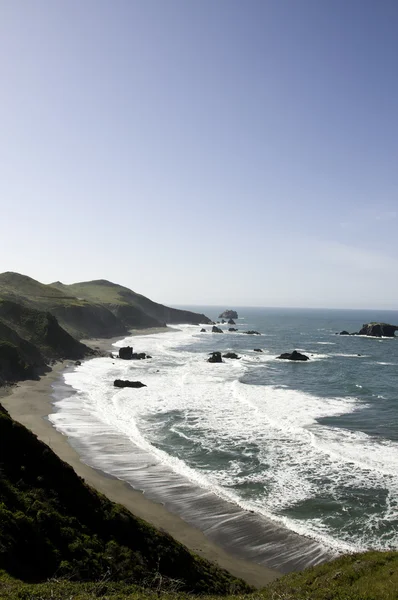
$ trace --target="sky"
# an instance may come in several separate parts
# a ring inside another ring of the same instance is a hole
[[[160,302],[179,305],[272,306],[398,309],[398,2],[392,0],[76,0],[0,0],[0,271],[17,271],[46,283],[109,279]]]

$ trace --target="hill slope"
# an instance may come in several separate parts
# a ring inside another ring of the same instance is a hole
[[[16,332],[16,334],[36,347],[43,355],[49,359],[56,358],[54,359],[64,358],[77,359],[93,352],[88,347],[76,340],[60,326],[57,320],[52,314],[27,307],[12,301],[0,299],[0,322]]]
[[[107,308],[92,303],[86,300],[76,298],[49,285],[43,284],[27,276],[10,272],[0,273],[0,297],[42,311],[49,312],[57,318],[61,326],[77,339],[95,337],[111,337],[128,333],[125,327]]]
[[[40,351],[36,346],[20,337],[17,332],[0,321],[0,386],[5,383],[34,378],[47,369],[45,359]]]
[[[135,310],[145,314],[159,323],[163,324],[192,323],[190,324],[211,323],[210,319],[202,314],[171,308],[155,302],[123,286],[104,280],[93,280],[95,281],[84,282],[68,285],[57,282],[51,285],[65,294],[72,294],[103,305],[116,314],[130,327]]]
[[[57,318],[61,326],[77,339],[88,338],[121,336],[127,334],[130,328],[140,328],[159,327],[169,323],[207,323],[211,321],[204,315],[170,308],[154,302],[128,289],[104,280],[67,285],[57,282],[50,285],[43,284],[27,276],[16,273],[8,272],[0,274],[0,298],[50,313]]]
[[[109,580],[119,580],[142,584],[158,575],[173,586],[178,579],[181,589],[202,593],[226,593],[232,589],[249,592],[249,586],[207,561],[193,555],[183,546],[90,488],[77,476],[71,467],[62,461],[43,443],[24,427],[12,420],[0,404],[0,568],[17,578],[32,582],[44,581],[50,577],[98,581],[106,575]]]

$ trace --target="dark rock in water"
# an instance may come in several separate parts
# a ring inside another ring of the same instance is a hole
[[[200,332],[206,332],[206,329],[202,328]]]
[[[248,331],[243,332],[249,335],[261,335],[258,331],[252,330],[250,330]]]
[[[308,356],[302,354],[296,351],[291,352],[293,353],[284,353],[277,357],[279,359],[283,359],[297,361],[305,361],[310,360]]]
[[[236,311],[232,310],[226,310],[218,316],[220,317],[218,318],[232,319],[236,319],[238,318],[238,314]]]
[[[339,335],[350,335],[348,331],[344,330],[340,332]]]
[[[123,380],[118,379],[114,381],[114,386],[119,388],[123,388],[127,387],[132,388],[137,388],[146,387],[146,385],[139,381],[135,381]]]
[[[234,320],[233,319],[229,319],[228,322],[228,324],[233,325],[235,325],[236,324]]]
[[[223,319],[221,321],[222,324],[225,324],[226,321]]]
[[[77,360],[75,363],[75,366],[81,366],[82,362],[81,364],[81,361]]]
[[[231,332],[236,332],[239,331],[235,328],[229,328],[228,331]]]
[[[151,359],[153,357],[149,355],[146,355],[147,360],[148,359]]]
[[[142,360],[150,357],[145,354],[147,353],[133,353],[131,357],[132,360]]]
[[[208,362],[213,363],[222,363],[223,361],[222,362],[221,352],[220,352],[216,351],[218,352],[213,352],[208,360]]]
[[[242,357],[239,357],[236,353],[230,352],[229,352],[225,354],[224,353],[223,358],[234,359],[239,359]]]
[[[219,328],[217,326],[213,326],[212,328],[212,332],[215,333],[223,333],[223,331]]]
[[[259,349],[254,349],[254,352],[258,352],[262,353],[264,351],[262,349],[258,348]]]
[[[373,323],[364,324],[359,332],[359,335],[363,335],[377,337],[395,337],[395,331],[398,331],[398,326],[396,326],[384,323],[376,322],[371,322]]]
[[[128,346],[126,347],[121,347],[119,350],[119,358],[122,359],[127,360],[131,360],[133,355],[133,347]]]

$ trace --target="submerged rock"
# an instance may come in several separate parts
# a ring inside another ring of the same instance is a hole
[[[236,324],[234,320],[233,319],[229,319],[228,322],[228,324],[233,325],[235,325]]]
[[[222,363],[223,361],[222,362],[221,352],[215,351],[217,352],[212,352],[210,357],[208,360],[209,363]]]
[[[132,388],[137,388],[146,387],[146,385],[139,381],[133,381],[116,379],[114,382],[114,386],[119,388],[123,388],[127,387]]]
[[[229,328],[228,331],[231,332],[236,332],[239,331],[235,328]]]
[[[262,353],[264,351],[260,348],[256,348],[258,349],[254,349],[254,352],[258,352]]]
[[[284,353],[277,357],[279,359],[291,360],[296,361],[306,361],[310,360],[308,356],[304,355],[299,352],[295,350],[291,353]]]
[[[133,353],[131,357],[132,360],[140,360],[148,358],[152,358],[148,355],[145,354],[147,353]]]
[[[236,353],[230,352],[229,352],[225,354],[224,353],[223,358],[234,359],[239,359],[242,357],[239,357]]]
[[[348,331],[344,330],[340,332],[339,335],[350,335],[350,333]]]
[[[253,330],[249,330],[249,331],[242,332],[247,334],[250,335],[262,335],[257,331]]]
[[[206,332],[206,329],[202,328],[200,332]]]
[[[212,332],[215,333],[223,333],[223,331],[221,329],[214,325],[212,328]]]

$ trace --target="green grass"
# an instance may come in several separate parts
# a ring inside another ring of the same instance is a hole
[[[398,552],[369,552],[368,553],[342,557],[332,562],[283,577],[262,590],[247,594],[237,590],[235,594],[227,594],[224,600],[396,600],[398,596]],[[166,600],[188,600],[193,594],[179,590],[157,576],[147,580],[145,588],[120,582],[110,582],[105,575],[95,582],[77,583],[66,580],[53,580],[37,585],[27,584],[4,575],[0,577],[0,598],[39,600],[49,599],[60,600],[93,600],[97,598],[105,598],[109,600],[153,600],[160,597]],[[203,600],[215,599],[215,595],[204,595]]]

